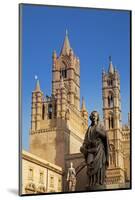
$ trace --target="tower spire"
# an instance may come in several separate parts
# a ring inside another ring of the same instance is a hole
[[[112,63],[112,59],[110,55],[109,58],[109,68],[108,72],[112,74],[114,73],[114,68]]]
[[[41,91],[40,88],[40,84],[39,80],[37,76],[35,76],[36,84],[35,91]]]
[[[68,32],[66,28],[66,33],[63,45],[61,50],[61,54],[64,55],[69,55],[70,49],[71,49],[69,40],[68,36]]]

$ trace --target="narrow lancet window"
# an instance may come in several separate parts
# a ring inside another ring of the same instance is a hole
[[[42,108],[42,120],[46,119],[45,118],[45,105],[43,103]]]

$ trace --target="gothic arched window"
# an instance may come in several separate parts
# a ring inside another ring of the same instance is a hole
[[[44,173],[42,172],[40,172],[39,177],[39,181],[42,185],[44,182]]]
[[[115,128],[114,127],[114,119],[112,114],[110,114],[108,119],[109,125],[109,129]]]
[[[48,118],[51,119],[52,119],[52,104],[49,104],[48,107]]]
[[[109,124],[109,130],[111,126],[110,118],[110,116],[108,120]]]
[[[108,107],[112,108],[114,103],[113,94],[111,93],[109,93],[108,98]]]
[[[113,85],[113,81],[114,80],[111,79],[107,80],[107,82],[108,86],[112,86]]]
[[[37,117],[36,116],[34,117],[35,123],[35,130],[37,130]]]
[[[67,78],[67,69],[66,68],[62,68],[60,71],[60,78],[63,77],[63,78]]]
[[[111,128],[114,128],[114,120],[112,115],[111,118]]]
[[[57,111],[57,104],[55,102],[54,107],[54,119],[56,117]]]
[[[44,121],[45,115],[45,105],[43,103],[42,108],[42,118]]]
[[[31,167],[28,172],[28,178],[29,180],[33,180],[33,169]]]

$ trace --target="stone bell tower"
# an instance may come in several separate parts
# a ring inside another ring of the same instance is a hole
[[[53,56],[52,57],[53,61],[52,72],[52,94],[55,95],[56,95],[57,91],[60,87],[61,85],[60,83],[62,78],[67,91],[67,99],[69,104],[75,106],[79,111],[80,109],[80,65],[79,60],[75,55],[71,47],[69,42],[67,30],[66,33],[63,45],[59,56],[57,56],[56,51],[53,52]]]
[[[110,146],[109,166],[107,184],[121,184],[125,182],[124,171],[124,163],[122,145],[121,116],[121,109],[120,88],[120,77],[118,72],[112,63],[111,57],[109,57],[109,65],[108,72],[103,71],[102,74],[102,89],[103,109],[103,115],[105,127],[108,133]]]
[[[102,75],[103,87],[103,110],[104,120],[105,126],[107,130],[118,129],[120,129],[121,123],[121,108],[120,91],[120,78],[118,73],[114,67],[113,66],[112,61],[110,56],[109,61],[109,66],[108,73],[104,73],[106,72],[104,70]]]
[[[43,94],[40,88],[40,84],[38,78],[37,80],[35,89],[32,93],[32,100],[31,115],[31,127],[32,131],[39,130],[40,128],[40,122],[42,118],[42,100]]]

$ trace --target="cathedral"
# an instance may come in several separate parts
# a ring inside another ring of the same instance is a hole
[[[51,97],[41,91],[39,80],[37,78],[35,90],[32,93],[31,120],[29,152],[38,157],[62,168],[63,172],[62,192],[67,191],[66,182],[66,175],[71,161],[76,169],[83,161],[83,156],[80,152],[80,146],[82,145],[85,134],[88,127],[88,112],[86,108],[84,98],[82,98],[82,104],[80,108],[80,64],[79,59],[71,47],[67,31],[63,43],[59,56],[55,50],[52,55],[52,92]],[[109,66],[107,71],[103,70],[102,73],[102,89],[103,111],[103,117],[104,125],[108,134],[109,138],[110,153],[109,154],[109,167],[107,171],[106,182],[106,189],[123,188],[130,188],[130,117],[128,117],[128,122],[126,125],[122,125],[121,120],[121,108],[120,85],[120,75],[114,66],[110,56],[109,61]],[[80,172],[78,174],[76,191],[83,191],[85,190],[84,186],[86,181],[86,170],[85,168]],[[80,179],[81,185],[79,182]]]

